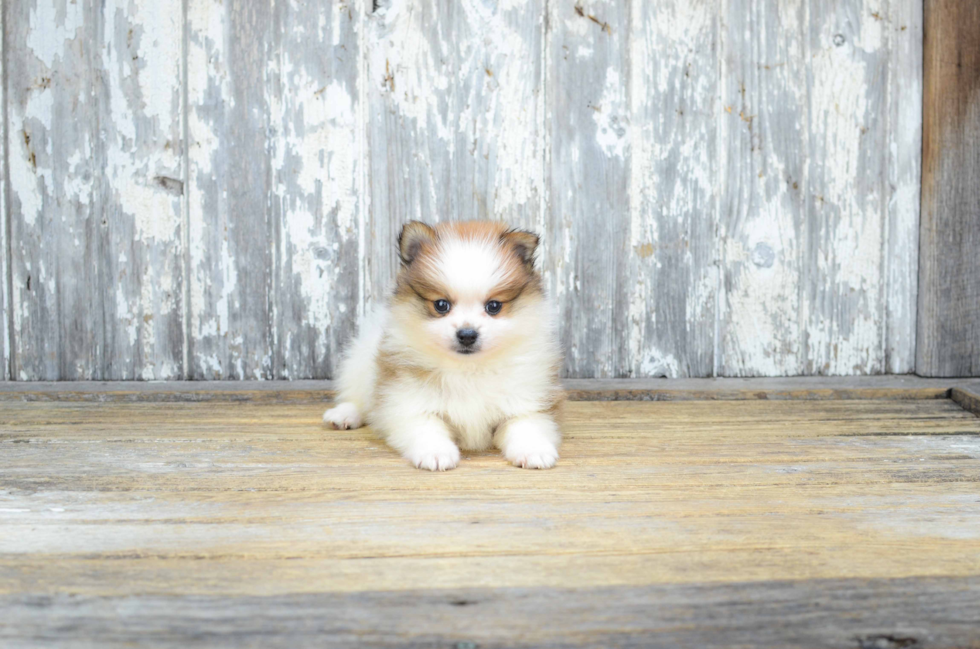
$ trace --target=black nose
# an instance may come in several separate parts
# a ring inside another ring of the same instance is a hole
[[[468,347],[472,346],[476,341],[478,337],[477,331],[473,329],[459,329],[456,335],[458,340],[463,346]]]

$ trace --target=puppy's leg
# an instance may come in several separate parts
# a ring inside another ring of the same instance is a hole
[[[340,364],[337,383],[338,391],[334,407],[326,411],[323,416],[324,423],[336,429],[356,429],[365,424],[365,415],[370,413],[377,372],[377,349],[382,335],[386,312],[382,310],[373,314],[364,324],[358,336],[346,353]]]
[[[557,448],[560,441],[560,432],[556,422],[551,416],[541,413],[534,413],[509,420],[499,426],[494,436],[494,445],[503,452],[506,459],[516,466],[531,469],[546,469],[554,466],[558,458]]]
[[[323,416],[324,423],[331,426],[335,429],[341,430],[354,429],[361,427],[363,424],[363,419],[359,410],[355,404],[351,402],[341,402],[325,412]]]
[[[398,427],[396,431],[388,435],[388,442],[417,468],[433,471],[444,471],[453,469],[459,464],[460,454],[458,447],[453,443],[449,429],[443,421],[435,417],[414,417],[405,419]]]

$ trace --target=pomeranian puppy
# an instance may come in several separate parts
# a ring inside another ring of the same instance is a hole
[[[406,224],[399,235],[400,268],[394,292],[387,303],[365,322],[340,366],[337,405],[324,413],[324,422],[340,430],[370,425],[417,468],[438,471],[454,469],[460,461],[460,449],[481,450],[495,445],[511,463],[522,468],[545,469],[556,465],[561,434],[557,420],[564,397],[558,378],[561,357],[555,322],[534,262],[538,239],[534,233],[510,229],[498,222],[453,222],[431,226],[415,221]]]

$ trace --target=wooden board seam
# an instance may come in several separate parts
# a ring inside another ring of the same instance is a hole
[[[973,387],[955,387],[950,390],[950,398],[964,409],[980,417],[980,389]]]
[[[862,379],[829,380],[822,378],[788,380],[766,379],[618,380],[566,380],[564,384],[571,401],[733,401],[756,400],[864,400],[873,399],[896,400],[951,399],[968,411],[980,415],[980,381],[967,383],[911,377],[866,377]],[[0,401],[129,402],[268,402],[331,401],[335,392],[332,381],[262,382],[175,382],[50,382],[44,383],[0,382]]]

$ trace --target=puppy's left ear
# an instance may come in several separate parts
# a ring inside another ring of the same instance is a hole
[[[539,243],[539,237],[532,232],[520,230],[509,230],[501,237],[503,242],[509,245],[512,249],[525,264],[531,267],[534,267],[534,255]]]
[[[436,235],[435,231],[428,225],[419,221],[410,221],[404,225],[398,237],[399,255],[403,264],[410,265],[418,255],[423,246],[430,245],[434,242]]]

